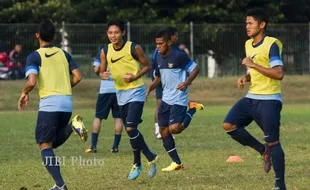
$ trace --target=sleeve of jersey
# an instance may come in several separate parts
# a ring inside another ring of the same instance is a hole
[[[30,74],[34,74],[37,75],[40,69],[41,63],[41,58],[39,54],[37,53],[39,52],[34,52],[30,54],[29,54],[26,60],[25,73],[26,79]]]
[[[197,65],[196,63],[187,56],[187,54],[183,53],[185,54],[181,54],[183,55],[179,57],[180,63],[181,61],[182,68],[186,71],[190,73],[191,72],[192,72]]]
[[[275,43],[273,43],[270,49],[269,56],[269,61],[271,68],[277,66],[283,66],[283,61],[282,61],[278,45]]]
[[[73,72],[73,70],[78,68],[78,66],[74,61],[69,53],[63,50],[67,59],[67,60],[69,64],[70,73],[72,70]]]
[[[93,63],[93,66],[96,67],[100,67],[100,54],[102,50],[102,48],[99,49],[101,50],[99,50]]]

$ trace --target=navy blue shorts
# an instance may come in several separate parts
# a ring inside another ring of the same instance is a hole
[[[168,127],[176,123],[182,123],[187,112],[187,106],[175,105],[170,105],[166,103],[163,101],[162,100],[158,110],[158,123],[160,127]]]
[[[143,111],[144,103],[145,102],[130,102],[124,105],[120,106],[119,105],[122,120],[126,128],[127,127],[137,127],[138,125],[138,124],[142,123],[142,119],[141,119]]]
[[[262,130],[264,133],[266,143],[267,142],[271,142],[278,141],[279,139],[280,118],[281,118],[280,114],[282,109],[282,102],[277,100],[258,100],[247,98],[242,98],[233,106],[227,115],[224,121],[226,123],[230,123],[235,125],[238,127],[246,127],[254,120]]]
[[[99,94],[98,97],[96,105],[96,110],[95,117],[97,118],[106,120],[108,117],[110,111],[111,109],[112,113],[113,118],[121,118],[120,116],[120,112],[119,107],[117,103],[116,93],[106,93],[104,94]]]
[[[156,99],[162,99],[163,91],[163,89],[160,83],[159,86],[156,87],[156,93],[155,91],[156,97]]]
[[[66,127],[68,124],[72,114],[71,112],[49,112],[39,111],[38,114],[37,122],[35,132],[35,136],[37,144],[42,143],[48,143],[53,141],[56,136],[57,132],[61,129]]]

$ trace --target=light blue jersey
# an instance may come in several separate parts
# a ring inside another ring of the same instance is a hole
[[[155,72],[155,75],[161,78],[161,82],[163,89],[163,94],[162,101],[170,105],[177,105],[188,106],[188,89],[181,91],[176,88],[181,83],[185,81],[188,75],[186,74],[193,71],[197,64],[191,60],[185,52],[175,49],[171,49],[172,53],[165,57],[160,54],[157,55],[156,60],[157,64],[157,68]]]
[[[111,75],[110,75],[108,80],[102,80],[101,79],[100,86],[99,94],[112,93],[116,93],[115,84],[114,86],[114,81]],[[93,64],[93,66],[98,67],[100,67],[100,59],[96,58]]]
[[[118,105],[122,106],[130,102],[145,102],[146,98],[146,90],[145,85],[139,86],[141,87],[125,90],[117,90],[116,94],[117,96]]]

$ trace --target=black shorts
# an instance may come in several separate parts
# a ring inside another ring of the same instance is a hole
[[[121,106],[120,105],[120,109],[121,117],[126,128],[127,127],[137,127],[138,125],[138,124],[142,123],[142,119],[141,119],[143,111],[144,103],[145,102],[130,102],[126,104]]]
[[[36,143],[48,143],[53,141],[58,131],[59,130],[66,127],[71,117],[72,113],[70,112],[49,112],[39,111],[38,114],[37,122],[35,132]]]
[[[112,113],[113,118],[121,118],[120,116],[120,112],[119,107],[117,103],[116,93],[106,93],[104,94],[99,94],[98,97],[96,105],[96,110],[95,117],[97,118],[106,120],[108,117],[110,111],[111,109]]]
[[[282,107],[282,102],[278,100],[259,100],[247,98],[243,98],[237,102],[231,109],[227,115],[224,121],[226,123],[230,123],[235,125],[238,127],[246,127],[254,120],[262,130],[263,130],[266,142],[273,142],[279,140],[280,114]]]
[[[161,103],[158,109],[158,125],[161,127],[168,127],[176,123],[182,123],[186,115],[187,111],[187,106],[177,105],[170,105],[166,103],[163,101],[161,101]]]

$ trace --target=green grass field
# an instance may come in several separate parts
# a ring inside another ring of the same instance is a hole
[[[85,155],[82,151],[89,145],[90,141],[86,143],[81,142],[77,136],[72,135],[66,143],[55,151],[56,155],[67,158],[64,166],[60,166],[65,181],[69,189],[79,190],[120,189],[167,189],[246,190],[272,190],[274,179],[273,169],[268,175],[264,173],[262,159],[256,152],[247,147],[243,147],[231,139],[224,131],[221,126],[222,121],[233,103],[243,96],[246,90],[239,92],[235,87],[235,77],[227,79],[214,80],[200,79],[191,88],[191,99],[203,101],[206,105],[206,109],[196,114],[189,128],[181,134],[176,136],[177,149],[185,167],[184,170],[171,173],[164,173],[159,170],[169,165],[171,162],[160,141],[155,139],[153,122],[154,102],[152,97],[146,104],[143,116],[144,121],[139,128],[143,134],[150,148],[160,156],[158,163],[159,171],[153,179],[148,179],[146,159],[142,157],[143,169],[141,176],[135,181],[126,180],[133,158],[127,135],[124,132],[120,146],[120,152],[116,154],[108,152],[113,140],[113,122],[110,117],[104,124],[99,137],[98,147],[98,153]],[[39,149],[35,142],[34,133],[37,113],[36,108],[38,104],[37,92],[32,92],[29,108],[23,112],[16,112],[15,108],[19,93],[23,85],[23,81],[7,82],[0,81],[1,92],[4,88],[5,92],[0,95],[0,190],[15,190],[25,187],[30,190],[48,189],[54,185],[52,178],[41,164],[41,158]],[[310,139],[310,117],[309,85],[306,77],[288,77],[283,83],[284,93],[284,104],[282,112],[281,140],[286,156],[286,182],[288,190],[310,190],[310,149],[309,145]],[[84,116],[84,122],[90,132],[94,111],[95,99],[99,83],[93,80],[86,80],[75,90],[74,101],[75,108],[74,113]],[[95,158],[104,160],[104,166],[84,166],[75,161],[73,165],[71,159],[81,156],[83,161]],[[260,140],[263,140],[263,134],[254,122],[247,129]],[[232,155],[238,155],[246,162],[242,163],[225,163],[226,159]],[[91,89],[86,91],[86,86]],[[222,96],[217,96],[222,91]]]

